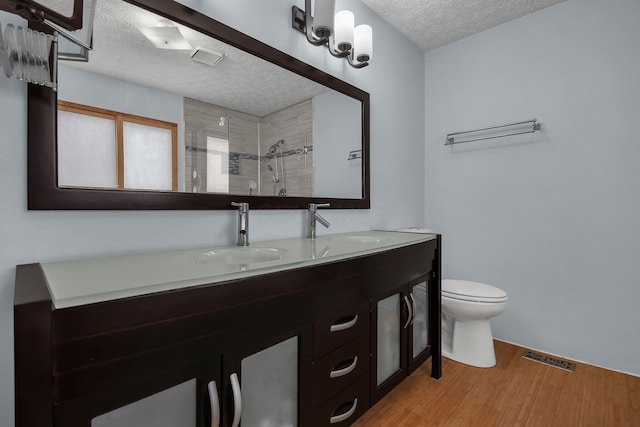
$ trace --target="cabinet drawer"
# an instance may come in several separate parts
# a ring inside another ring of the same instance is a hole
[[[368,334],[370,318],[369,302],[367,302],[355,307],[339,311],[332,316],[314,322],[314,331],[313,348],[314,360],[318,360],[324,355],[333,350],[364,334]]]
[[[315,409],[313,413],[313,427],[345,427],[350,425],[368,409],[369,405],[369,388],[368,375],[365,374],[355,382],[332,398]]]
[[[328,354],[318,361],[313,363],[313,392],[312,397],[314,406],[328,399],[368,371],[369,365],[369,337],[365,334],[356,340],[351,342]]]

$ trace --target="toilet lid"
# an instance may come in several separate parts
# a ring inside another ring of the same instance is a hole
[[[444,279],[442,282],[442,295],[451,298],[469,301],[490,302],[501,302],[507,300],[507,295],[504,290],[482,283],[470,281],[449,279]]]

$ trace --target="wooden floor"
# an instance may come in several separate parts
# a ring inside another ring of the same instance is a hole
[[[523,348],[495,340],[497,365],[492,369],[475,368],[443,358],[443,377],[438,381],[430,377],[430,362],[426,363],[360,418],[354,425],[358,427],[389,426],[395,427],[410,426],[546,426],[640,427],[640,378],[582,364],[577,364],[576,371],[571,373],[522,358]]]

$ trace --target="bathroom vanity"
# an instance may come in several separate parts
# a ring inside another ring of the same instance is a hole
[[[441,377],[440,334],[440,235],[395,232],[358,232],[308,238],[253,243],[249,248],[211,248],[43,264],[17,266],[14,308],[15,330],[16,426],[112,426],[138,422],[147,425],[171,425],[171,416],[182,426],[236,426],[239,419],[244,427],[259,425],[348,426],[425,360],[432,357],[432,377]]]

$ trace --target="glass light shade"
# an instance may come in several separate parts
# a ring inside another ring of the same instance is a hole
[[[371,26],[367,25],[360,25],[354,28],[354,52],[353,56],[356,61],[361,62],[367,62],[372,58],[373,52],[372,34],[372,30]]]
[[[348,51],[353,47],[354,41],[354,32],[355,18],[353,13],[348,10],[342,10],[337,12],[335,16],[334,27],[335,32],[334,33],[335,47],[340,51]]]
[[[144,35],[156,48],[163,49],[185,50],[192,49],[192,46],[186,41],[178,28],[174,26],[160,26],[158,27],[150,27],[140,28],[140,30]]]
[[[322,38],[328,37],[333,33],[333,29],[335,12],[335,0],[316,0],[313,9],[313,32],[317,37]]]

